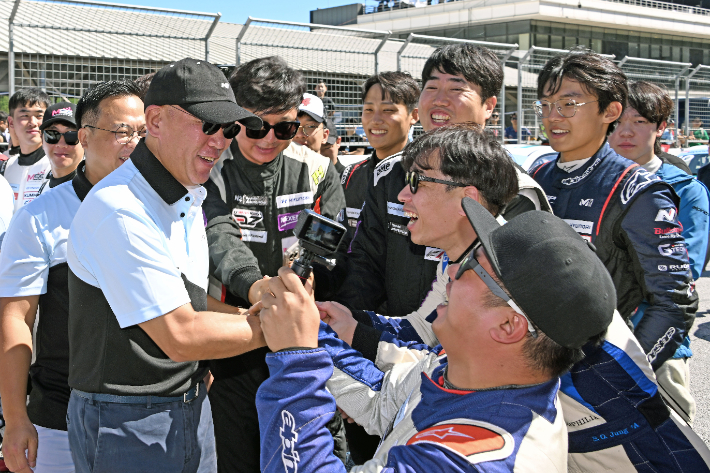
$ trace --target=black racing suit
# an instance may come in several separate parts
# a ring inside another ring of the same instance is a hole
[[[235,140],[212,171],[210,180],[205,184],[208,194],[203,206],[206,218],[210,261],[211,295],[234,305],[248,306],[248,292],[251,285],[265,275],[275,276],[283,263],[283,250],[296,241],[292,231],[299,212],[304,209],[312,209],[329,218],[336,219],[346,205],[337,172],[329,160],[305,147],[293,143],[270,163],[259,165],[244,159]],[[257,388],[270,375],[264,358],[269,348],[262,348],[239,356],[209,362],[214,381],[209,393],[213,414],[217,447],[219,472],[259,472],[259,431],[255,400]]]

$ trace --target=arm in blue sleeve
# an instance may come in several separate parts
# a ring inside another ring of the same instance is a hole
[[[682,225],[682,234],[687,244],[690,265],[694,279],[698,280],[702,273],[707,250],[710,218],[710,206],[708,190],[700,181],[694,179],[679,183],[675,188],[681,200],[677,217]]]
[[[692,326],[698,305],[698,297],[693,288],[688,256],[675,213],[676,206],[671,189],[660,186],[655,186],[637,197],[621,223],[622,237],[629,253],[635,274],[641,276],[639,282],[645,299],[650,304],[635,330],[635,334],[655,370],[674,353]],[[673,217],[664,220],[657,217],[662,210]]]

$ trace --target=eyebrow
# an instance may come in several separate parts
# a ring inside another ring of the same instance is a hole
[[[391,101],[381,101],[380,103],[384,105],[395,105],[397,104]],[[366,101],[365,100],[364,105],[370,104],[374,104],[375,102],[370,101]]]

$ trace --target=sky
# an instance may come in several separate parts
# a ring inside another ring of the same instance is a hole
[[[310,11],[319,8],[326,8],[355,3],[365,3],[364,0],[317,0],[310,0],[306,2],[287,0],[209,0],[199,2],[184,0],[109,0],[111,2],[163,8],[214,13],[221,12],[221,22],[244,24],[249,16],[257,18],[308,23],[310,19]],[[370,0],[368,4],[374,2]]]

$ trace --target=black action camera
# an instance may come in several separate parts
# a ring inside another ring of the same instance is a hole
[[[344,226],[311,210],[304,210],[299,213],[294,233],[299,240],[301,251],[299,258],[294,261],[291,268],[301,279],[304,285],[311,273],[314,260],[331,269],[336,264],[327,257],[335,253],[347,230]]]

